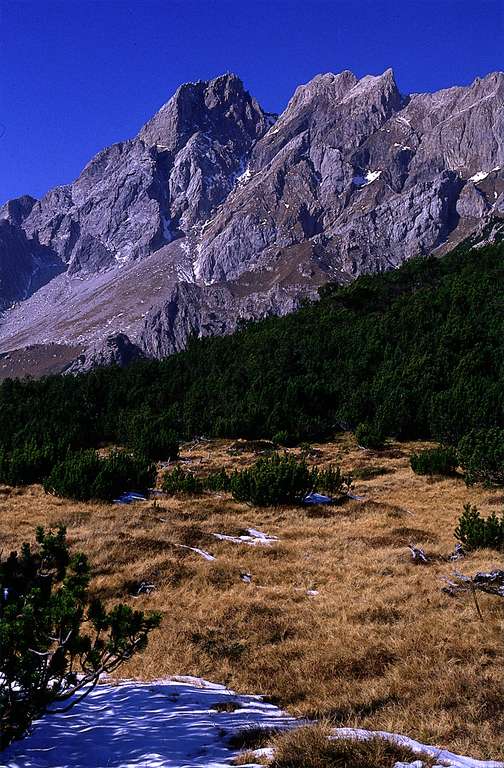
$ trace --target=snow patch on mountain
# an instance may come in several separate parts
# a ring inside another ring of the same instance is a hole
[[[489,172],[481,171],[479,171],[468,179],[468,180],[474,182],[472,183],[477,183],[485,179],[489,174]]]
[[[366,186],[377,180],[380,176],[382,172],[381,170],[371,171],[373,170],[368,170],[363,174],[357,174],[353,177],[352,181],[354,185],[361,188]]]

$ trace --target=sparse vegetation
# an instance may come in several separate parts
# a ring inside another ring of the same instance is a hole
[[[416,474],[423,475],[442,475],[449,476],[454,474],[458,465],[458,457],[455,449],[448,446],[440,446],[412,454],[410,462],[413,470]]]
[[[392,473],[394,470],[384,466],[366,466],[352,469],[352,474],[353,478],[360,480],[369,480],[383,475]]]
[[[195,675],[226,683],[231,689],[260,694],[296,715],[311,718],[325,717],[335,725],[357,724],[364,728],[405,733],[429,743],[442,745],[458,753],[488,759],[504,760],[502,740],[502,608],[492,595],[477,594],[484,620],[482,624],[471,600],[442,593],[443,579],[457,567],[468,573],[492,571],[499,562],[500,551],[476,548],[456,565],[443,559],[453,550],[453,534],[464,503],[471,501],[486,519],[494,506],[495,491],[446,478],[440,503],[438,487],[411,472],[408,456],[418,445],[391,443],[387,451],[365,457],[366,467],[387,467],[391,472],[375,478],[365,491],[366,502],[349,502],[326,517],[312,516],[304,506],[254,507],[240,503],[227,494],[182,495],[128,507],[70,500],[44,494],[38,486],[13,489],[0,485],[0,521],[4,556],[38,523],[50,528],[63,521],[74,551],[83,551],[93,564],[92,596],[100,597],[110,611],[119,595],[131,608],[164,612],[162,630],[151,635],[146,653],[135,656],[115,673],[121,677],[151,680],[170,675]],[[233,441],[216,440],[194,445],[182,452],[202,478],[223,468],[229,476],[255,464],[253,451],[228,453]],[[350,433],[326,443],[313,443],[317,470],[340,464],[343,475],[364,461]],[[215,539],[213,532],[237,535],[252,527],[279,538],[269,546],[248,546]],[[407,550],[408,542],[428,547],[431,563],[425,569],[413,568]],[[157,588],[137,597],[131,583],[152,582]],[[199,547],[217,558],[212,562],[177,544]],[[355,494],[362,494],[366,485],[355,480]],[[251,574],[251,583],[244,583],[241,574]],[[219,643],[224,643],[226,655],[218,654]]]
[[[41,527],[37,528],[35,549],[24,543],[20,555],[14,551],[5,559],[0,560],[0,749],[25,732],[33,720],[47,711],[54,712],[63,711],[83,698],[97,682],[100,674],[113,672],[136,653],[145,649],[149,632],[160,624],[160,615],[155,613],[148,616],[123,604],[117,605],[108,611],[100,600],[89,598],[90,567],[86,556],[81,553],[70,554],[64,526],[60,526],[56,532],[46,531]]]

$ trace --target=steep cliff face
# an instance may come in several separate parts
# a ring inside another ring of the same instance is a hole
[[[23,230],[7,219],[0,221],[0,312],[16,303],[26,299],[42,286],[63,270],[63,266],[50,250],[42,247],[27,238]]]
[[[272,315],[282,315],[293,311],[299,307],[301,294],[278,286],[259,292],[252,292],[242,296],[236,294],[231,286],[224,284],[209,286],[185,283],[179,283],[174,286],[171,294],[161,307],[154,308],[147,316],[141,338],[141,346],[149,356],[161,358],[182,350],[190,337],[201,337],[215,335],[225,335],[233,332],[244,322]],[[312,299],[316,298],[316,291],[306,291]]]
[[[272,249],[314,238],[323,246],[326,260],[353,276],[394,266],[414,255],[431,252],[447,240],[462,218],[481,217],[495,204],[494,188],[485,193],[477,184],[492,173],[500,184],[502,179],[504,128],[504,75],[491,75],[467,88],[454,88],[431,95],[400,96],[391,69],[379,77],[366,77],[359,81],[350,73],[320,76],[298,90],[281,117],[253,149],[246,183],[237,189],[205,230],[197,247],[198,272],[205,281],[233,279],[244,269],[265,264]]]
[[[189,336],[231,332],[241,320],[292,311],[303,297],[316,298],[316,288],[328,280],[347,281],[362,273],[392,268],[416,254],[444,253],[468,236],[500,231],[489,225],[504,216],[504,74],[494,73],[467,86],[450,88],[431,94],[401,95],[391,69],[381,75],[358,78],[350,72],[320,75],[298,89],[278,119],[262,110],[234,74],[182,86],[133,139],[112,146],[94,157],[74,183],[54,189],[38,202],[28,197],[7,203],[0,210],[0,349],[54,342],[90,344],[93,348],[87,358],[99,364],[109,359],[97,351],[107,338],[124,333],[148,355],[162,356],[183,348]]]
[[[228,194],[251,147],[269,127],[269,119],[244,89],[240,79],[230,75],[212,81],[182,86],[173,97],[142,129],[136,139],[112,145],[94,157],[73,184],[56,188],[34,204],[18,222],[28,237],[51,249],[68,267],[68,274],[92,273],[146,256],[185,232],[192,224],[208,214]]]

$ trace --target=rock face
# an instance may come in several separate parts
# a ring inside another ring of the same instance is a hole
[[[161,307],[153,309],[147,317],[141,339],[142,347],[150,357],[164,357],[184,349],[189,338],[216,335],[225,335],[233,332],[244,322],[265,317],[272,314],[283,315],[293,311],[299,307],[299,297],[278,285],[265,292],[251,293],[241,297],[234,294],[232,289],[225,284],[210,286],[201,286],[196,284],[179,283],[174,286],[171,294]],[[313,292],[312,299],[316,298],[317,293]]]
[[[61,271],[63,266],[50,250],[42,247],[32,241],[28,240],[22,228],[12,223],[8,219],[0,220],[0,312],[17,302],[24,300]]]
[[[89,371],[96,367],[113,365],[123,367],[128,365],[134,362],[145,358],[144,354],[140,348],[133,344],[125,334],[116,334],[118,335],[108,337],[101,343],[89,348],[64,369],[64,373],[78,374]]]
[[[293,311],[303,296],[315,298],[317,288],[326,281],[349,281],[359,274],[393,268],[414,255],[446,252],[468,236],[495,230],[488,223],[504,217],[504,74],[496,73],[475,80],[470,86],[449,88],[433,94],[401,95],[391,69],[381,75],[358,78],[350,72],[320,75],[298,89],[279,118],[263,111],[234,74],[182,86],[132,140],[114,145],[95,156],[74,183],[52,190],[38,202],[28,197],[6,203],[0,210],[0,350],[53,342],[92,344],[84,366],[107,362],[110,356],[97,350],[108,337],[126,333],[147,355],[162,356],[183,348],[189,336],[232,332],[242,320]],[[62,318],[62,306],[75,325]],[[46,317],[54,317],[54,331],[48,326]],[[131,290],[139,297],[133,310]]]
[[[214,81],[183,85],[173,97],[142,129],[137,138],[111,146],[94,157],[74,183],[54,189],[33,205],[21,223],[28,237],[53,250],[68,267],[68,274],[90,273],[143,257],[186,232],[194,223],[207,216],[228,194],[250,149],[269,127],[269,119],[244,89],[240,80],[234,76],[224,76]]]

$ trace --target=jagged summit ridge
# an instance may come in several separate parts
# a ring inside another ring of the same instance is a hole
[[[227,74],[208,81],[201,81],[181,85],[173,97],[150,119],[140,131],[138,137],[150,146],[158,145],[172,152],[179,151],[195,133],[214,134],[222,144],[228,141],[249,143],[251,139],[257,139],[264,133],[268,126],[267,118],[254,98],[246,91],[240,78],[233,74]]]
[[[35,343],[63,342],[93,345],[91,360],[107,359],[97,347],[112,335],[125,334],[148,354],[161,355],[182,348],[191,332],[201,335],[232,332],[239,320],[293,310],[303,296],[315,297],[318,286],[330,280],[346,281],[362,273],[388,269],[417,254],[444,253],[473,232],[496,230],[487,223],[502,216],[504,207],[504,74],[496,71],[468,85],[446,88],[433,94],[401,94],[391,68],[381,74],[358,77],[350,71],[320,74],[298,87],[279,118],[264,111],[234,73],[181,86],[133,138],[103,150],[91,160],[75,182],[54,189],[37,202],[25,196],[0,208],[0,339],[0,351]]]

